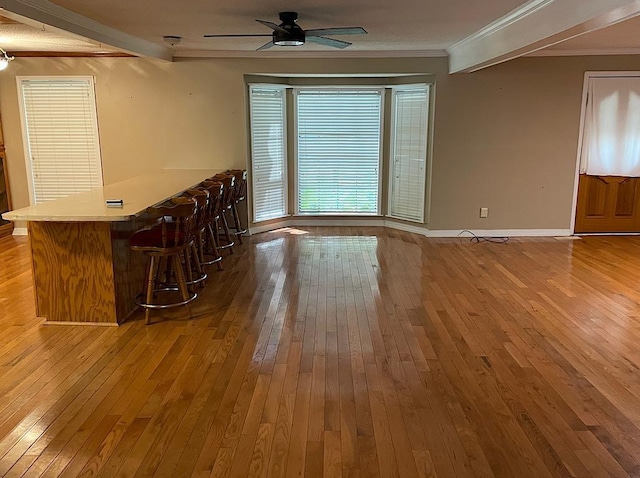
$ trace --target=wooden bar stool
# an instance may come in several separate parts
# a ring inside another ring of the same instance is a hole
[[[222,271],[222,256],[219,251],[218,242],[218,232],[222,207],[223,184],[216,181],[204,181],[197,188],[206,190],[209,194],[209,206],[207,216],[207,227],[205,233],[203,249],[203,259],[202,264],[207,265],[217,264],[218,269]]]
[[[227,170],[226,173],[233,174],[235,178],[234,194],[232,199],[231,210],[233,222],[231,228],[235,230],[235,235],[241,245],[242,243],[242,235],[247,234],[247,229],[242,227],[237,207],[238,204],[246,199],[247,179],[247,171],[245,170],[233,169],[235,170]]]
[[[197,205],[196,200],[184,197],[184,201],[178,204],[148,208],[147,213],[153,217],[158,218],[158,225],[151,228],[140,230],[132,235],[130,239],[130,246],[132,250],[139,251],[148,256],[148,265],[145,278],[145,291],[138,295],[135,300],[138,306],[145,308],[145,323],[150,324],[150,309],[163,309],[186,305],[189,317],[193,316],[189,303],[197,298],[197,293],[189,290],[187,283],[185,271],[189,266],[188,251],[192,248],[195,238]],[[159,272],[159,264],[163,259],[171,265],[175,278],[180,298],[170,302],[154,302],[159,293],[170,295],[176,292],[176,287],[165,287],[157,280]]]
[[[226,214],[231,208],[233,201],[233,194],[235,183],[235,175],[224,173],[219,173],[210,178],[208,180],[219,182],[223,184],[223,191],[221,203],[221,210],[218,233],[218,249],[229,249],[229,253],[233,253],[233,247],[235,243],[231,236],[227,219]]]
[[[198,284],[203,286],[207,276],[206,272],[203,269],[203,242],[205,237],[207,224],[207,217],[210,199],[208,191],[195,188],[192,188],[185,191],[181,196],[170,199],[175,204],[183,203],[185,198],[193,198],[196,202],[196,215],[195,238],[193,245],[187,252],[188,258],[188,262],[191,266],[187,271],[188,276],[191,273],[187,284],[191,285]],[[195,276],[192,275],[195,271]]]

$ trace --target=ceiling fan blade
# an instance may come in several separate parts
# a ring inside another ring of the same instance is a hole
[[[206,38],[211,38],[232,37],[270,37],[273,35],[269,34],[207,34],[203,36]]]
[[[307,36],[306,39],[311,42],[328,46],[341,49],[347,48],[348,46],[352,45],[352,43],[340,40],[333,39],[320,36]]]
[[[267,43],[258,48],[256,51],[259,51],[268,49],[274,46],[274,43],[271,41]]]
[[[260,20],[256,20],[257,22],[262,24],[275,31],[286,34],[290,33],[290,32],[276,24],[272,22]]]
[[[311,36],[334,35],[344,35],[363,34],[367,34],[367,32],[364,28],[360,27],[336,27],[338,28],[333,28],[313,29],[305,31],[307,37]]]

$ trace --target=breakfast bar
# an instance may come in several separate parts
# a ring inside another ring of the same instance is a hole
[[[151,220],[143,214],[147,208],[165,201],[215,174],[218,170],[189,170],[167,169],[147,174],[82,193],[2,214],[3,219],[28,222],[37,316],[46,318],[47,323],[119,325],[136,309],[134,298],[140,291],[144,280],[145,260],[142,254],[131,253],[128,238],[137,230],[148,225]],[[112,201],[116,207],[107,207],[107,201]]]

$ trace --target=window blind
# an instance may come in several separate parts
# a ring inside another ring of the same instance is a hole
[[[21,92],[24,134],[30,166],[33,201],[38,203],[91,189],[103,185],[93,78],[70,78],[60,77],[47,79],[31,78],[18,78]]]
[[[427,127],[429,93],[428,86],[403,89],[394,89],[392,100],[393,106],[392,133],[390,201],[389,216],[397,218],[424,223],[425,186],[426,182]]]
[[[603,77],[589,77],[587,85],[587,104],[583,111],[584,116],[583,139],[581,150],[580,172],[590,175],[640,177],[640,76],[605,76]]]
[[[342,214],[377,214],[379,210],[379,176],[381,129],[382,90],[345,89],[317,90],[296,90],[297,110],[297,205],[299,214],[337,213]]]
[[[287,192],[285,105],[285,88],[268,88],[250,86],[250,93],[252,176],[253,218],[257,222],[282,217],[287,214],[286,201]]]

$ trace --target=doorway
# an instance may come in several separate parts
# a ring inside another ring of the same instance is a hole
[[[587,72],[585,76],[578,160],[579,164],[574,233],[640,233],[640,72]]]

